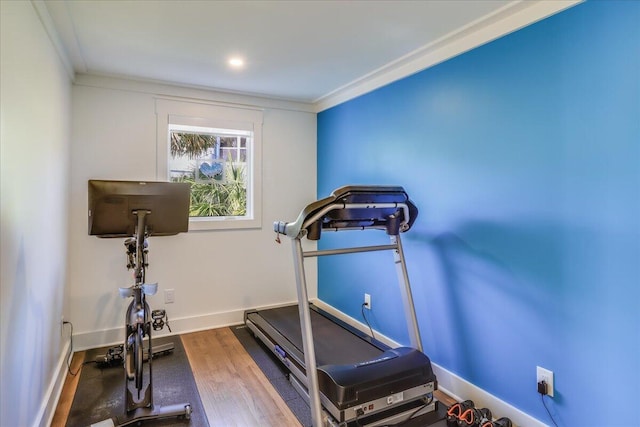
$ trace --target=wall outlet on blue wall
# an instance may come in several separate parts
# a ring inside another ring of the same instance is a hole
[[[553,372],[544,368],[537,366],[536,371],[537,384],[543,381],[547,384],[546,390],[546,394],[550,397],[554,397],[554,389]]]
[[[370,294],[365,293],[364,296],[364,305],[367,309],[371,310],[371,298]]]

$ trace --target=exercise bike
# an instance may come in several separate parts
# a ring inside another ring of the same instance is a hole
[[[164,310],[151,310],[145,298],[157,293],[158,283],[147,284],[145,280],[148,252],[147,238],[151,235],[170,235],[187,230],[182,219],[175,224],[174,212],[176,205],[169,203],[177,198],[180,205],[184,204],[185,188],[169,183],[145,183],[122,181],[99,181],[91,180],[89,184],[89,233],[103,237],[117,237],[130,236],[124,241],[127,257],[127,268],[134,271],[135,282],[131,287],[119,287],[119,295],[124,298],[132,298],[125,315],[125,338],[124,343],[109,350],[106,356],[99,358],[95,362],[121,362],[124,367],[126,421],[117,425],[124,426],[147,420],[174,417],[190,419],[192,408],[190,402],[164,406],[154,405],[153,398],[152,362],[155,355],[173,350],[173,344],[166,344],[153,351],[151,331],[161,329],[165,324],[166,314]],[[118,199],[127,209],[116,211],[125,213],[122,218],[115,218],[112,205]],[[92,425],[92,427],[102,427],[115,426],[114,421],[110,419]],[[121,225],[125,222],[135,222],[133,237],[131,237],[131,223],[124,230]],[[148,219],[155,217],[153,226]],[[171,217],[163,222],[161,216]],[[189,187],[186,191],[188,205]]]
[[[147,295],[156,295],[158,283],[148,284],[144,281],[147,264],[147,236],[145,224],[145,218],[151,212],[146,210],[132,211],[137,219],[136,234],[134,238],[126,239],[125,243],[128,259],[127,267],[134,270],[135,285],[125,288],[118,288],[122,298],[132,298],[126,313],[126,327],[124,347],[125,397],[127,413],[140,409],[152,409],[149,413],[144,412],[140,415],[145,418],[151,418],[178,416],[184,416],[190,419],[191,409],[190,404],[181,404],[164,407],[153,410],[152,368],[153,353],[151,333],[152,327],[151,310],[146,300]],[[148,384],[144,380],[144,360],[148,358]],[[147,347],[146,352],[143,345],[147,337]],[[145,358],[145,353],[151,356]]]

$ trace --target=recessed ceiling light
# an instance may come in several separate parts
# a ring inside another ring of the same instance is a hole
[[[228,64],[233,68],[237,68],[235,69],[242,68],[244,65],[244,61],[242,58],[238,57],[233,57],[228,60]]]

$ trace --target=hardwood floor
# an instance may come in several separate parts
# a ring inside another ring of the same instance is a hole
[[[70,366],[72,372],[77,373],[77,375],[73,376],[68,373],[67,374],[63,388],[52,422],[51,427],[64,427],[72,404],[77,386],[80,376],[80,372],[79,370],[85,358],[85,351],[74,353]]]
[[[236,426],[300,426],[299,422],[228,327],[182,335],[182,340],[190,362],[205,411],[211,427]]]
[[[222,328],[181,335],[181,339],[189,360],[204,409],[211,427],[245,426],[249,427],[258,426],[265,427],[274,426],[300,426],[299,422],[237,339],[229,328]],[[75,376],[67,375],[61,396],[51,426],[56,427],[64,427],[71,407],[80,375]],[[84,360],[85,352],[79,352],[74,354],[71,366],[72,372],[77,372]],[[453,400],[437,391],[435,396],[446,405],[452,404]]]

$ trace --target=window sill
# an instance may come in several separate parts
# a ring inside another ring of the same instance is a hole
[[[250,218],[226,217],[209,218],[197,217],[189,219],[189,231],[225,230],[240,229],[252,229],[261,228],[262,224],[260,219]]]

